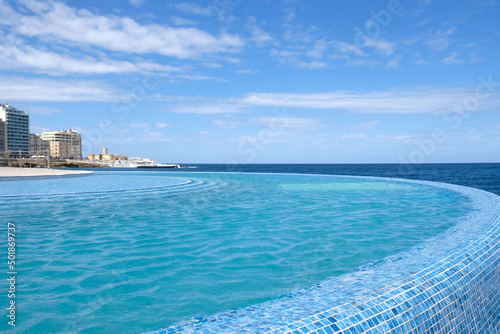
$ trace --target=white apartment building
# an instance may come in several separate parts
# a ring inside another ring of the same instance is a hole
[[[38,155],[45,156],[50,149],[50,142],[47,141],[42,139],[42,135],[40,134],[30,134],[30,156]]]
[[[81,134],[72,129],[68,130],[46,132],[41,133],[41,140],[49,142],[50,156],[54,158],[73,159],[82,159],[82,151]]]

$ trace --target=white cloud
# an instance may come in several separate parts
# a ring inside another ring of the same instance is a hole
[[[270,50],[271,56],[276,57],[279,62],[289,64],[293,67],[316,69],[329,67],[331,60],[344,60],[347,65],[354,66],[364,66],[383,65],[383,61],[376,60],[381,57],[388,57],[392,55],[396,48],[395,44],[381,38],[370,38],[356,39],[354,43],[349,43],[337,40],[327,40],[318,32],[318,28],[312,27],[309,29],[298,28],[290,25],[288,31],[283,35],[287,41],[285,50],[282,46]],[[396,62],[391,62],[388,66],[395,66]]]
[[[182,79],[198,81],[209,80],[214,81],[225,82],[228,80],[226,79],[220,78],[207,76],[199,75],[179,74],[181,75],[177,75],[177,77]]]
[[[32,107],[28,107],[26,108],[29,113],[31,114],[35,114],[46,115],[58,113],[62,112],[62,110],[54,108],[50,108],[41,106],[34,106]]]
[[[275,116],[277,117],[263,117],[252,119],[251,122],[260,126],[264,127],[268,127],[272,129],[280,129],[284,130],[286,129],[296,131],[304,131],[315,130],[327,127],[327,125],[323,120],[308,118],[303,118],[281,117]]]
[[[380,38],[364,38],[364,39],[355,44],[353,44],[341,41],[334,41],[332,42],[337,53],[333,58],[339,58],[339,54],[343,56],[347,59],[351,59],[351,56],[363,57],[367,57],[369,55],[362,49],[370,48],[374,49],[376,53],[380,54],[384,56],[389,56],[393,53],[395,48],[394,44],[390,42]]]
[[[136,72],[140,72],[144,73],[149,71],[162,72],[180,71],[182,69],[170,66],[147,62],[141,62],[135,63],[105,59],[99,60],[89,56],[85,56],[78,58],[74,58],[70,56],[45,50],[36,49],[30,46],[24,45],[21,40],[9,36],[0,43],[0,69],[25,71],[55,75],[80,74],[118,74]]]
[[[180,26],[185,25],[198,25],[198,22],[193,20],[180,17],[176,16],[171,16],[169,19],[169,20],[172,24]]]
[[[231,103],[227,103],[221,102],[223,103],[196,104],[190,105],[179,105],[168,109],[168,111],[178,113],[183,113],[206,114],[214,114],[237,113],[242,112],[243,110],[242,106],[236,105]]]
[[[253,93],[249,94],[242,99],[242,102],[249,105],[272,106],[281,106],[312,109],[336,109],[367,113],[375,112],[380,113],[426,113],[433,112],[441,108],[450,107],[455,103],[465,97],[465,92],[461,90],[417,90],[415,91],[402,91],[374,92],[363,94],[357,94],[341,91],[337,92],[310,94],[264,93]]]
[[[139,122],[137,123],[130,123],[130,126],[136,128],[149,128],[150,125],[147,123]]]
[[[400,141],[405,141],[412,140],[420,138],[420,136],[416,135],[397,135],[393,137],[389,136],[385,136],[388,140],[392,139]]]
[[[253,143],[262,143],[263,137],[270,145],[283,144],[291,144],[295,146],[302,143],[315,143],[315,145],[319,144],[324,142],[327,137],[325,134],[317,133],[309,133],[306,135],[300,131],[287,131],[279,129],[273,129],[265,128],[254,134],[240,136],[237,140],[239,143],[240,147],[244,147],[247,145],[253,145]]]
[[[43,2],[31,0],[24,0],[25,11],[32,15],[13,11],[10,7],[3,5],[0,9],[9,17],[4,17],[0,23],[9,26],[18,34],[26,36],[43,38],[51,42],[64,42],[79,46],[91,46],[119,52],[144,54],[153,53],[185,59],[190,58],[195,58],[208,54],[238,52],[243,45],[243,41],[238,37],[224,32],[216,36],[195,28],[176,28],[156,24],[142,25],[127,17],[97,15],[86,9],[76,9],[54,0]]]
[[[151,71],[156,72],[180,72],[184,70],[186,70],[186,68],[180,67],[176,67],[168,65],[164,65],[152,62],[146,61],[139,61],[135,63],[132,64],[135,66],[137,72]]]
[[[161,128],[165,128],[170,126],[170,124],[161,122],[156,122],[155,125],[156,127]]]
[[[387,68],[392,69],[398,68],[400,65],[399,61],[397,60],[392,60],[390,61],[386,64],[386,66]]]
[[[326,67],[329,65],[325,62],[316,61],[312,61],[310,62],[298,62],[296,65],[296,67],[300,68],[311,69],[315,70],[316,69],[321,69]]]
[[[480,56],[479,55],[477,50],[475,50],[471,52],[469,58],[469,62],[474,63],[480,62],[486,59]]]
[[[300,52],[287,50],[283,50],[271,49],[270,54],[278,59],[277,60],[281,63],[289,63],[292,67],[299,68],[312,69],[312,70],[324,68],[328,66],[327,62],[314,60],[312,61],[300,61],[299,59],[301,56]]]
[[[173,6],[176,10],[189,14],[193,14],[205,16],[209,16],[213,14],[214,9],[215,8],[211,6],[203,7],[195,3],[187,2],[182,2],[180,3],[174,4]]]
[[[249,70],[245,69],[241,69],[237,70],[237,73],[240,74],[252,74],[253,72]]]
[[[386,56],[387,56],[391,55],[394,51],[394,47],[393,43],[391,43],[382,39],[377,38],[374,38],[370,39],[365,39],[363,43],[363,47],[375,48],[376,52],[377,52]]]
[[[241,122],[230,120],[218,119],[220,120],[215,120],[211,122],[214,126],[225,128],[233,129],[241,125]]]
[[[457,58],[458,54],[458,52],[451,52],[447,58],[442,59],[441,63],[442,63],[446,65],[458,65],[464,63],[464,61],[460,59]]]
[[[213,62],[209,63],[206,63],[203,65],[209,68],[219,68],[223,67],[223,65],[219,63]]]
[[[194,104],[182,104],[171,107],[166,111],[182,113],[213,114],[245,112],[256,107],[282,107],[308,109],[340,110],[359,113],[402,114],[435,113],[439,113],[445,110],[452,110],[469,98],[475,96],[473,91],[460,88],[439,89],[425,88],[417,88],[413,90],[395,90],[380,92],[357,93],[346,91],[337,91],[325,93],[300,94],[282,93],[250,93],[241,97],[234,97],[223,100],[202,102]],[[500,102],[500,98],[497,94],[492,96],[487,100],[480,103],[477,110],[485,110],[493,108]]]
[[[323,58],[323,54],[325,53],[328,48],[328,43],[323,40],[320,40],[315,43],[314,47],[306,51],[306,55],[311,58],[317,59],[318,60]]]
[[[276,56],[281,58],[285,60],[286,61],[291,61],[291,58],[299,55],[300,54],[296,51],[284,50],[278,50],[273,48],[273,49],[270,50],[270,53],[272,56]]]
[[[139,138],[136,138],[137,141],[144,143],[148,143],[167,142],[172,141],[172,138],[168,137],[168,135],[163,132],[159,131],[155,131],[146,129],[140,132]]]
[[[251,93],[239,99],[232,99],[238,104],[248,106],[285,107],[311,109],[328,109],[343,110],[361,113],[395,113],[399,114],[422,113],[433,113],[439,110],[454,108],[458,104],[463,103],[466,98],[475,96],[473,91],[459,88],[441,89],[419,88],[414,90],[400,91],[395,90],[383,92],[354,93],[346,91],[338,91],[326,93],[302,94],[278,93]],[[498,93],[480,104],[477,110],[490,108],[499,101]]]
[[[273,41],[273,38],[266,32],[258,27],[253,27],[252,30],[252,41],[256,43],[259,46],[267,44]]]
[[[249,29],[251,33],[252,34],[251,39],[257,46],[261,46],[269,43],[273,41],[273,39],[270,34],[269,34],[257,25],[257,21],[255,17],[249,17],[247,20]]]
[[[428,46],[435,51],[441,51],[447,48],[452,44],[452,40],[448,37],[450,36],[456,31],[456,27],[453,27],[446,30],[440,30],[436,32],[429,37],[427,41]]]
[[[413,61],[414,64],[420,66],[424,66],[430,64],[431,62],[426,60],[420,59]]]
[[[358,59],[354,60],[350,60],[346,62],[346,65],[351,66],[372,66],[380,64],[379,62],[373,60],[365,59]]]
[[[339,53],[346,58],[349,59],[351,55],[354,55],[360,57],[366,57],[367,55],[361,48],[353,44],[348,43],[340,41],[336,41],[334,45],[338,53]]]
[[[344,140],[358,140],[366,138],[366,135],[363,133],[353,133],[355,134],[350,134],[341,136],[340,138]]]
[[[375,128],[379,125],[379,121],[372,121],[370,122],[366,122],[350,127],[351,129],[362,130],[370,130]]]
[[[30,133],[33,133],[40,134],[44,132],[54,131],[54,129],[47,127],[31,124],[30,125]],[[31,111],[31,109],[28,110]]]
[[[376,92],[357,93],[346,91],[338,91],[323,93],[302,94],[280,93],[252,93],[239,97],[214,100],[203,98],[188,99],[176,98],[179,103],[164,109],[169,112],[204,114],[226,114],[247,112],[256,107],[283,107],[309,109],[341,110],[359,113],[405,114],[426,113],[435,113],[455,108],[469,98],[475,96],[473,91],[460,88],[439,89],[425,88],[417,88],[413,90],[394,90],[382,92]],[[56,101],[63,102],[96,101],[118,102],[128,98],[124,93],[99,81],[91,80],[65,80],[31,79],[15,77],[0,77],[0,96],[4,96],[13,101]],[[498,105],[500,98],[498,94],[493,94],[486,101],[481,101],[476,110],[488,110]],[[172,97],[158,95],[151,98],[156,101],[172,101]],[[192,103],[186,102],[191,99]]]
[[[140,7],[144,2],[146,0],[129,0],[130,3],[136,7]]]
[[[138,128],[141,130],[135,130],[132,132],[128,131],[124,131],[120,134],[127,136],[120,136],[116,135],[111,137],[106,140],[108,144],[113,144],[136,143],[156,143],[169,142],[173,140],[173,139],[163,132],[159,131],[155,131],[145,127],[143,128]]]
[[[125,143],[129,142],[134,143],[155,143],[168,142],[173,140],[168,135],[161,131],[150,130],[150,129],[145,127],[141,130],[135,135],[131,137],[121,138],[117,138],[119,143]]]
[[[287,23],[292,22],[295,18],[295,12],[294,8],[290,7],[286,7],[288,8],[284,8],[283,11],[285,13],[285,17],[284,18]]]
[[[99,101],[110,102],[119,100],[121,94],[113,88],[98,81],[57,80],[39,79],[28,79],[16,77],[0,77],[0,96],[8,97],[9,100],[16,101],[45,101],[64,102]]]

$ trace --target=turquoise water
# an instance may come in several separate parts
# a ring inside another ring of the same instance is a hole
[[[15,222],[17,229],[18,283],[18,331],[34,333],[136,333],[162,327],[197,316],[207,315],[280,297],[295,289],[303,288],[327,278],[351,271],[403,250],[443,231],[469,211],[468,200],[455,193],[434,187],[401,182],[370,179],[311,175],[189,173],[144,171],[140,172],[98,172],[92,177],[1,182],[0,209],[3,221]],[[2,309],[7,303],[7,297],[1,294]],[[6,225],[1,223],[2,235],[6,235]]]

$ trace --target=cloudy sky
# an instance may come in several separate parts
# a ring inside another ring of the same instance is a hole
[[[155,1],[151,0],[65,1],[0,0],[0,103],[8,103],[31,114],[31,133],[72,128],[84,134],[84,154],[98,152],[104,147],[115,153],[154,158],[162,162],[198,163],[345,163],[500,162],[500,3],[496,0],[415,0],[351,1],[259,0]]]

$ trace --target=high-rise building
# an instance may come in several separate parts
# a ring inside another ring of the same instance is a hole
[[[6,145],[6,126],[5,122],[1,119],[0,120],[0,156],[3,156],[4,152],[7,150]]]
[[[4,126],[4,147],[3,152],[8,151],[11,155],[18,156],[27,156],[29,153],[29,115],[27,112],[19,110],[7,104],[0,104],[0,120],[5,123]]]
[[[81,134],[72,129],[68,130],[57,131],[47,132],[43,132],[41,135],[41,140],[49,142],[50,156],[55,158],[76,159],[82,159],[82,151]]]
[[[37,155],[46,155],[50,149],[50,144],[47,140],[43,140],[41,134],[30,134],[30,156]]]

